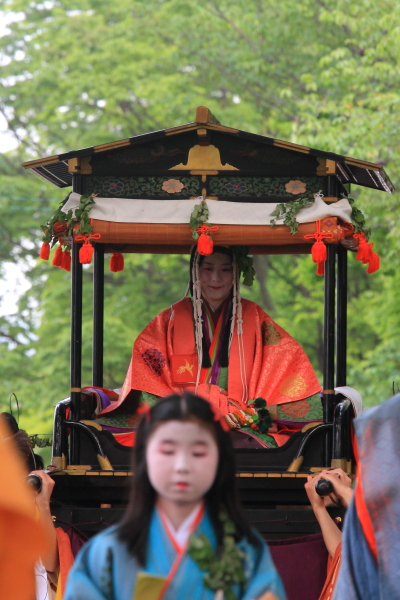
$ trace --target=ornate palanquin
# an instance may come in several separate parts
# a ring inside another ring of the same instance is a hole
[[[352,210],[346,198],[352,184],[391,193],[394,188],[381,165],[264,136],[221,125],[206,107],[197,107],[195,122],[27,162],[22,165],[60,188],[71,187],[79,203],[80,196],[95,194],[97,203],[90,214],[93,233],[101,236],[94,241],[93,366],[92,386],[103,388],[103,344],[104,254],[114,252],[187,253],[193,243],[189,224],[190,210],[185,218],[176,216],[202,198],[206,199],[211,212],[223,207],[226,218],[219,216],[218,229],[213,235],[214,243],[230,245],[248,245],[253,254],[309,253],[314,240],[304,236],[315,234],[318,222],[323,232],[333,234],[327,242],[327,259],[325,265],[323,406],[324,422],[318,427],[296,432],[282,448],[237,451],[238,479],[243,501],[251,508],[251,519],[260,522],[264,533],[310,533],[319,529],[310,519],[304,521],[304,511],[277,509],[279,505],[307,504],[303,486],[310,469],[333,465],[351,469],[350,403],[334,390],[346,384],[347,248],[352,248]],[[85,423],[93,411],[81,380],[82,326],[82,266],[79,261],[80,242],[72,240],[71,370],[70,395],[56,408],[52,459],[61,467],[54,493],[60,501],[82,506],[79,519],[93,522],[105,518],[99,503],[122,503],[124,495],[124,478],[129,475],[129,450],[119,447],[110,434]],[[277,204],[291,205],[300,197],[311,197],[321,191],[323,211],[319,216],[299,221],[298,232],[292,235],[288,227],[279,223],[273,227],[265,219]],[[124,218],[124,206],[146,214],[129,221]],[[302,472],[287,471],[289,465],[299,466],[303,457]],[[168,215],[164,220],[159,215],[160,211]],[[107,522],[114,518],[108,513]]]
[[[60,187],[73,186],[75,192],[106,198],[110,206],[118,206],[119,199],[183,201],[201,196],[211,200],[234,203],[242,205],[290,203],[303,195],[310,197],[322,190],[325,204],[335,203],[348,194],[349,183],[391,192],[393,187],[382,166],[352,158],[246,132],[221,125],[206,107],[197,107],[195,122],[180,126],[24,163],[23,166]],[[105,244],[105,252],[114,250],[113,244],[124,244],[123,252],[146,250],[152,252],[187,252],[191,243],[190,230],[182,225],[172,224],[147,226],[142,223],[133,224],[94,219],[92,223],[95,233],[102,233],[100,243]],[[235,224],[221,225],[214,239],[219,244],[249,244],[253,253],[296,252],[308,252],[311,241],[305,241],[303,235],[312,232],[312,226],[302,227],[297,235],[291,236],[288,227],[241,226],[240,218]],[[339,228],[333,242],[347,234]]]

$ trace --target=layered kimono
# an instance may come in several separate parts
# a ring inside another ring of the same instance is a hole
[[[129,554],[125,544],[118,540],[115,525],[91,539],[81,550],[70,573],[64,600],[157,600],[162,596],[163,600],[214,600],[214,591],[204,588],[203,581],[204,573],[187,553],[185,548],[179,547],[171,537],[159,510],[155,509],[150,525],[147,555],[145,567],[140,566],[136,560]],[[247,581],[241,588],[236,584],[232,589],[238,600],[255,600],[270,590],[280,600],[287,600],[281,581],[272,561],[266,545],[260,537],[260,545],[256,548],[243,539],[237,546],[245,553],[244,567]],[[203,512],[195,527],[195,534],[205,534],[216,549],[216,537],[208,514]]]
[[[231,411],[230,407],[246,408],[249,399],[264,398],[268,406],[289,403],[307,398],[319,392],[321,388],[310,362],[299,344],[255,303],[242,299],[243,336],[238,336],[235,328],[230,349],[228,371],[224,389],[213,381],[214,366],[213,361],[216,355],[215,337],[219,329],[211,330],[209,347],[211,367],[201,378],[197,393],[216,405],[224,415]],[[117,402],[113,402],[102,414],[110,413],[120,406],[133,391],[141,391],[160,397],[185,390],[194,392],[198,363],[197,350],[195,340],[192,302],[189,298],[185,298],[159,314],[139,335],[134,345],[131,363]]]
[[[333,600],[396,600],[400,598],[400,438],[400,393],[389,400],[378,406],[366,410],[353,422],[357,438],[359,458],[357,482],[354,495],[347,514],[344,528],[342,562]]]

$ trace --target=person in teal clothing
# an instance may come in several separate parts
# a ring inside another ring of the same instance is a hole
[[[134,473],[129,505],[122,521],[91,539],[81,550],[70,573],[64,600],[222,600],[286,600],[286,595],[266,544],[258,533],[248,525],[240,506],[236,490],[234,451],[225,423],[208,402],[189,393],[166,397],[146,412],[138,428],[133,469]]]

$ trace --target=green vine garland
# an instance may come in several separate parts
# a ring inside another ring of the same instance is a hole
[[[223,592],[223,597],[227,600],[236,600],[236,597],[232,590],[233,584],[243,584],[246,580],[243,564],[245,553],[237,548],[234,536],[235,532],[235,528],[225,511],[221,511],[219,517],[223,524],[224,536],[221,550],[217,553],[212,546],[208,538],[203,534],[196,536],[192,535],[189,542],[188,551],[189,556],[196,562],[201,570],[207,572],[204,576],[203,581],[205,588],[212,590],[215,592],[219,591]]]
[[[63,240],[63,246],[67,248],[67,238],[71,238],[74,232],[74,227],[79,223],[79,234],[88,235],[92,232],[92,227],[90,223],[90,211],[95,201],[96,194],[88,195],[81,195],[79,207],[75,209],[75,213],[70,209],[66,214],[62,209],[70,197],[69,193],[59,204],[57,209],[51,218],[41,227],[44,233],[42,241],[48,243],[53,247],[59,239]]]
[[[283,219],[283,224],[288,226],[292,235],[296,234],[298,231],[298,222],[296,219],[297,214],[301,209],[310,207],[314,202],[314,198],[299,197],[287,203],[278,204],[275,209],[270,215],[275,217],[270,223],[271,227],[275,226],[277,220]]]
[[[243,284],[249,287],[253,285],[256,273],[253,264],[253,258],[248,255],[249,250],[249,246],[233,246],[232,249],[235,259],[235,261],[239,269],[239,274],[243,274]]]
[[[41,437],[37,434],[32,435],[28,436],[31,442],[32,446],[32,448],[36,447],[40,448],[51,447],[52,445],[52,438],[50,437],[45,438]]]
[[[190,218],[190,226],[192,229],[192,235],[193,239],[197,240],[199,238],[199,234],[196,230],[204,225],[210,226],[211,225],[207,222],[209,217],[209,210],[204,198],[201,203],[197,205],[195,205]]]
[[[351,220],[354,227],[354,233],[363,233],[366,239],[368,240],[371,234],[371,229],[366,227],[366,222],[365,217],[362,211],[355,206],[355,199],[349,196],[347,197],[343,195],[342,196],[343,199],[347,199],[352,209],[351,216]]]
[[[296,218],[297,214],[301,209],[311,207],[316,198],[299,197],[287,203],[278,204],[275,209],[270,215],[276,217],[270,221],[271,228],[276,225],[277,220],[283,219],[283,224],[289,226],[292,235],[298,232],[298,226],[299,224]],[[365,217],[361,210],[356,207],[354,198],[342,194],[342,199],[347,199],[352,209],[351,216],[351,221],[354,227],[354,233],[363,233],[368,241],[372,231],[366,227],[366,222]]]

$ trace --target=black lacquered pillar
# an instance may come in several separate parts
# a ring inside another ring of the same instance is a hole
[[[346,386],[347,350],[347,296],[348,276],[347,249],[340,244],[337,247],[337,310],[336,333],[336,387],[342,386]]]
[[[327,245],[327,259],[325,263],[324,292],[324,340],[323,375],[323,417],[324,423],[333,423],[334,396],[335,354],[335,272],[336,248],[334,244]],[[332,436],[330,430],[325,433],[323,462],[326,467],[330,466],[332,451]]]
[[[325,263],[324,288],[324,345],[323,368],[323,417],[324,423],[333,423],[335,374],[335,288],[336,280],[335,276],[336,258],[336,244],[327,244],[327,259]],[[331,463],[332,453],[332,435],[331,431],[327,431],[324,438],[323,459],[324,466],[329,467]],[[337,183],[336,176],[327,176],[325,184],[324,194],[329,197],[336,197],[337,193]]]
[[[104,327],[104,246],[99,243],[94,246],[93,294],[93,335],[92,358],[92,385],[98,387],[103,387],[103,361]]]
[[[72,249],[72,262],[71,303],[71,340],[70,363],[70,376],[71,420],[80,420],[81,381],[82,349],[82,265],[79,261],[79,251],[81,244],[73,242]],[[79,440],[76,431],[71,430],[70,445],[70,464],[79,464]],[[77,174],[73,174],[73,184],[72,188],[74,192],[81,193],[81,175]]]

